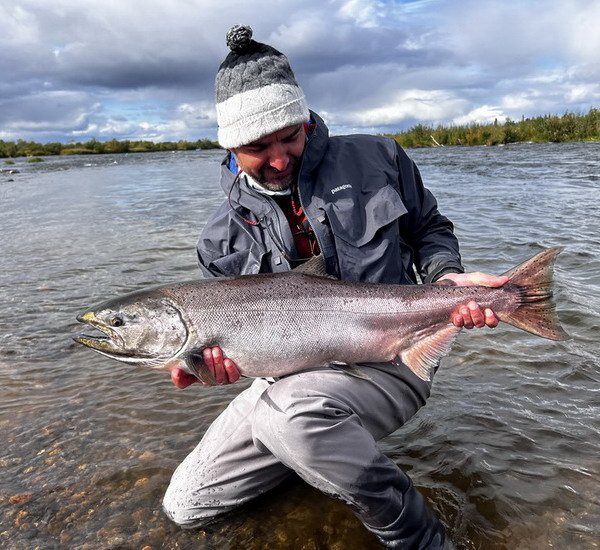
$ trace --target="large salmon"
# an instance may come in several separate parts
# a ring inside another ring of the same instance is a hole
[[[428,380],[460,330],[450,322],[451,311],[473,299],[482,307],[492,308],[500,320],[553,341],[568,338],[557,318],[552,301],[552,276],[554,260],[562,248],[545,250],[506,273],[510,281],[500,288],[447,286],[438,284],[402,285],[347,282],[296,272],[198,280],[165,285],[139,291],[107,301],[79,316],[78,320],[100,330],[96,335],[81,334],[75,337],[78,342],[119,361],[159,368],[179,366],[206,382],[215,382],[202,360],[202,349],[218,345],[237,365],[242,375],[253,377],[276,377],[327,364],[353,364],[363,362],[402,362],[423,380]]]

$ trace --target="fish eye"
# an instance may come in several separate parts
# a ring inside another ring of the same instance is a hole
[[[124,325],[124,321],[122,316],[118,315],[114,315],[109,321],[110,326],[115,327],[120,327]]]

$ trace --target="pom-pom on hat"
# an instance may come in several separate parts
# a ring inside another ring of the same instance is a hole
[[[231,51],[218,69],[215,83],[216,105],[218,128],[218,140],[221,146],[229,149],[250,143],[278,130],[308,121],[310,116],[303,92],[296,81],[292,70],[287,59],[282,53],[267,45],[252,40],[252,30],[249,26],[236,25],[229,30],[226,37],[226,42]]]

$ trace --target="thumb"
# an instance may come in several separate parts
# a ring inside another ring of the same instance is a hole
[[[496,276],[483,273],[479,272],[475,272],[470,274],[471,279],[471,283],[475,285],[483,286],[495,288],[500,287],[507,283],[509,279],[507,276]]]
[[[187,387],[193,383],[197,381],[196,377],[186,372],[182,369],[176,367],[176,368],[171,369],[170,374],[172,383],[179,389],[183,389]]]

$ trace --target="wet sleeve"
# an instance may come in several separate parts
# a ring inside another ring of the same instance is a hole
[[[461,262],[458,241],[454,233],[453,223],[439,212],[437,202],[434,196],[423,184],[419,170],[415,164],[398,145],[398,158],[400,179],[399,184],[401,194],[408,212],[401,221],[401,231],[405,239],[413,251],[415,266],[422,280],[427,283],[434,282],[444,274],[452,272],[459,273],[465,272]]]

